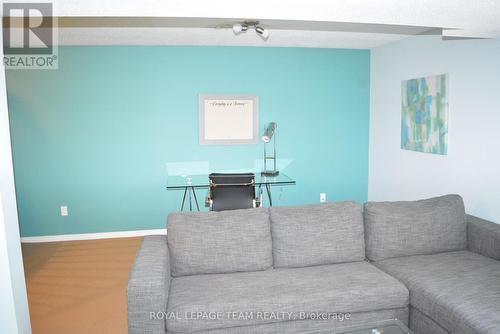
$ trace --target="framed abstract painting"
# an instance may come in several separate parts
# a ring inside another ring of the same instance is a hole
[[[446,155],[448,151],[448,105],[449,83],[447,74],[437,75],[402,81],[402,108],[401,131],[401,148],[407,150],[437,154]]]

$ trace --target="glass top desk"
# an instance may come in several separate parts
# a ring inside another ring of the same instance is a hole
[[[187,196],[189,196],[189,203],[190,211],[193,211],[193,205],[192,196],[194,199],[194,203],[199,212],[199,206],[195,190],[198,189],[209,189],[209,178],[208,173],[204,175],[169,175],[167,178],[167,183],[166,190],[184,190],[183,198],[181,206],[181,210],[183,212]],[[263,186],[266,190],[269,201],[269,205],[272,206],[272,201],[271,186],[295,185],[297,183],[284,173],[280,172],[277,176],[263,176],[259,173],[255,173],[255,184],[260,194]]]
[[[304,334],[367,334],[414,334],[405,324],[400,321],[396,319],[391,320],[381,321],[381,322],[348,328],[337,330],[320,330],[314,331],[304,332]]]

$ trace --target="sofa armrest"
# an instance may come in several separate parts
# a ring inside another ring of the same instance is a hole
[[[468,248],[469,250],[500,261],[500,225],[471,215],[466,215],[467,227]]]
[[[164,334],[166,330],[165,323],[165,317],[158,313],[165,314],[171,277],[167,239],[165,235],[145,236],[138,252],[130,274],[127,289],[127,298],[128,332],[131,334],[139,333]]]

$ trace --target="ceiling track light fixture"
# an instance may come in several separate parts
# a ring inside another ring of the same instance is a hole
[[[242,23],[237,22],[233,24],[232,28],[235,35],[239,35],[241,33],[246,32],[250,28],[254,29],[258,36],[259,35],[266,42],[269,37],[269,31],[261,26],[259,25],[259,21],[245,21]]]

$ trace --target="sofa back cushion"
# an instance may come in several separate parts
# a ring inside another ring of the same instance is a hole
[[[360,205],[355,202],[338,202],[325,204],[288,207],[274,207],[270,208],[273,249],[274,267],[299,267],[346,262],[362,261],[365,257],[362,212]]]
[[[171,272],[173,277],[186,275],[266,270],[272,266],[272,247],[268,209],[256,209],[236,210],[216,212],[190,213],[173,213],[168,216],[167,238],[170,254]]]
[[[371,260],[376,261],[388,258],[462,250],[466,249],[467,243],[465,213],[463,201],[459,195],[448,195],[424,200],[403,202],[367,202],[364,207],[364,213],[366,248],[367,257]]]

